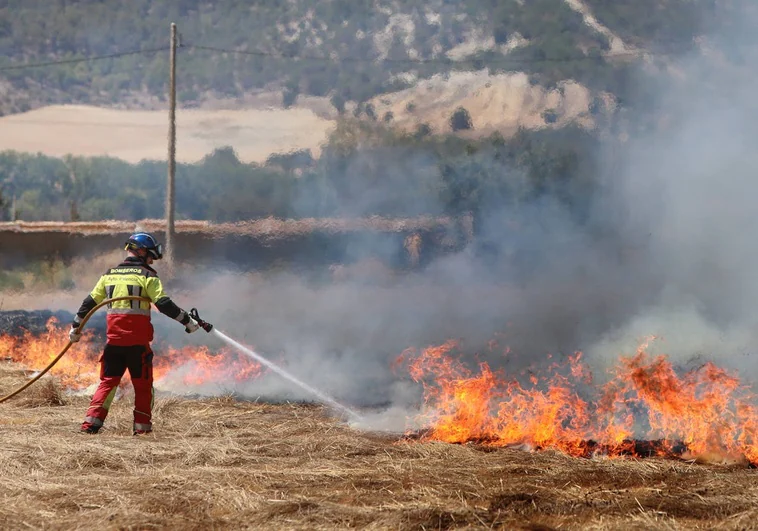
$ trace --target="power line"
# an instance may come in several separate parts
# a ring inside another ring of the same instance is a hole
[[[333,63],[373,63],[419,65],[433,64],[451,66],[476,62],[491,64],[512,64],[567,63],[590,60],[640,57],[646,55],[653,55],[662,56],[680,53],[685,50],[651,52],[642,50],[621,52],[594,56],[589,56],[556,58],[498,57],[468,57],[463,59],[441,58],[398,59],[380,58],[375,59],[349,56],[335,57],[292,55],[271,52],[242,50],[192,44],[180,45],[180,49],[188,49],[285,60],[322,62]],[[168,45],[154,48],[135,50],[110,54],[77,58],[56,60],[38,63],[2,66],[0,72],[91,62],[137,55],[146,55],[169,50]]]
[[[92,56],[73,59],[67,59],[36,63],[29,64],[15,65],[0,67],[0,72],[33,68],[46,67],[60,65],[99,61],[102,60],[118,58],[135,55],[150,54],[168,50],[168,46],[156,47],[158,48],[136,50],[97,56]]]
[[[348,56],[344,57],[307,56],[297,55],[288,55],[262,51],[237,50],[203,45],[188,44],[181,47],[187,49],[194,49],[212,52],[288,60],[295,60],[337,63],[378,63],[418,65],[435,64],[450,66],[475,62],[479,62],[491,64],[527,64],[550,63],[567,63],[590,60],[641,57],[647,55],[663,56],[681,53],[687,50],[671,51],[660,51],[654,52],[642,50],[611,53],[594,56],[585,55],[580,57],[550,58],[524,58],[503,56],[499,57],[469,57],[457,60],[449,58],[392,59],[388,58],[380,59],[361,58]]]
[[[470,58],[459,60],[455,60],[448,58],[410,59],[376,59],[353,57],[349,56],[343,57],[303,56],[278,54],[270,52],[238,50],[191,44],[183,46],[185,48],[202,50],[215,52],[268,58],[337,63],[375,63],[419,64],[417,65],[432,64],[452,65],[475,61],[478,59]],[[586,60],[592,58],[586,56],[581,58],[565,59],[548,59],[514,58],[502,57],[495,60],[497,62],[525,63],[544,62],[565,62],[575,60]]]

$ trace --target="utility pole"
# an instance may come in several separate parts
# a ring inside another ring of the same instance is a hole
[[[175,161],[176,151],[176,123],[175,119],[176,109],[176,60],[177,30],[175,22],[170,25],[170,62],[169,85],[169,122],[168,145],[168,174],[166,198],[165,213],[166,222],[165,245],[166,276],[170,278],[174,274],[175,216],[175,175],[176,165]]]

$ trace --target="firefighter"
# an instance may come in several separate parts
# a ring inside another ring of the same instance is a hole
[[[152,351],[150,346],[154,333],[151,321],[150,303],[146,301],[125,300],[109,303],[107,310],[107,340],[100,361],[100,383],[92,399],[80,429],[82,433],[94,434],[101,430],[122,377],[129,370],[135,394],[133,416],[133,432],[135,436],[152,432],[151,416],[153,401]],[[189,334],[200,328],[187,312],[178,307],[166,294],[156,271],[151,267],[154,261],[162,259],[162,245],[149,233],[141,232],[131,235],[124,246],[129,255],[116,267],[109,269],[99,280],[92,291],[83,301],[77,313],[69,333],[70,342],[76,343],[82,337],[77,327],[90,310],[107,298],[134,295],[149,298],[159,311],[182,324]]]

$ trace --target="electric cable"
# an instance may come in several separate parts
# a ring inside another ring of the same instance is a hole
[[[571,57],[554,58],[546,57],[541,58],[525,57],[510,57],[506,55],[499,57],[481,57],[471,56],[461,59],[442,58],[414,59],[366,58],[346,56],[342,57],[336,57],[292,55],[279,54],[271,52],[251,50],[240,50],[195,44],[183,44],[182,48],[206,51],[284,60],[342,63],[373,63],[423,65],[431,65],[435,64],[451,66],[475,62],[479,62],[483,64],[512,64],[567,63],[582,61],[595,61],[605,59],[674,55],[685,52],[686,47],[679,50],[659,51],[651,51],[642,49],[600,54],[596,56],[586,55]]]
[[[169,46],[156,47],[158,48],[136,50],[96,56],[92,56],[80,58],[64,59],[37,63],[13,65],[4,66],[0,67],[0,72],[32,68],[36,68],[79,63],[99,61],[101,60],[118,58],[135,55],[155,53],[169,50]]]

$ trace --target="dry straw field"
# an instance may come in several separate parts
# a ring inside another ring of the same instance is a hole
[[[271,404],[240,401],[230,397],[194,400],[161,395],[156,402],[154,436],[131,436],[131,397],[127,394],[115,403],[105,431],[93,437],[76,432],[88,398],[63,394],[56,379],[45,377],[24,394],[0,405],[1,449],[0,516],[4,528],[21,529],[462,529],[755,529],[758,515],[758,485],[755,471],[735,464],[705,464],[661,458],[572,458],[557,452],[528,452],[517,449],[495,449],[477,444],[461,445],[418,441],[395,434],[368,432],[349,426],[319,406],[303,404]],[[0,391],[6,393],[24,381],[25,375],[18,366],[5,362],[0,368]]]
[[[134,163],[144,160],[166,160],[167,148],[168,117],[166,111],[109,109],[83,105],[53,105],[18,114],[0,117],[0,141],[5,149],[60,157],[70,154],[78,156],[110,156]],[[197,162],[217,148],[232,145],[243,162],[264,162],[268,156],[275,152],[309,149],[317,156],[321,145],[334,126],[334,121],[319,116],[309,109],[299,107],[291,109],[269,108],[224,110],[218,109],[180,109],[177,114],[177,160],[185,164]]]

